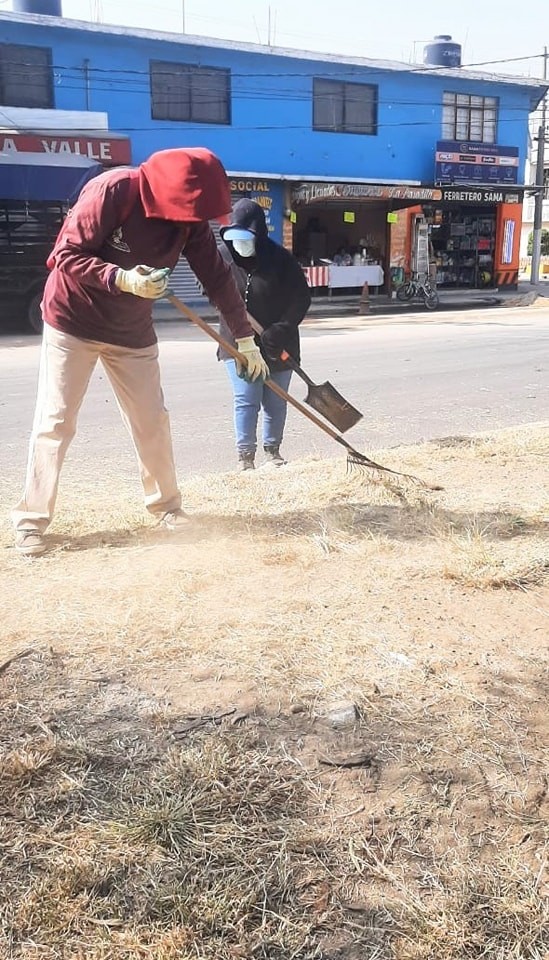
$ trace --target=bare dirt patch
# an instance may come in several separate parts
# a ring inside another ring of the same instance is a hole
[[[1,551],[0,760],[0,841],[2,890],[0,955],[11,960],[164,960],[256,958],[263,960],[363,960],[542,960],[549,949],[547,882],[548,504],[549,431],[540,425],[486,437],[462,438],[380,454],[382,461],[444,484],[444,492],[431,494],[346,472],[341,462],[307,461],[268,474],[202,477],[184,484],[184,499],[194,516],[186,533],[174,539],[141,520],[137,490],[116,484],[84,488],[69,468],[49,555],[32,562],[16,556],[6,527]],[[357,705],[355,717],[341,724],[333,721],[332,705],[343,700]]]

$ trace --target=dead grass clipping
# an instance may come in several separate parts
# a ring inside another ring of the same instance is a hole
[[[546,960],[549,950],[547,863],[548,428],[543,424],[480,437],[464,437],[378,454],[382,461],[445,486],[437,495],[358,473],[346,477],[342,463],[308,460],[271,473],[201,477],[183,484],[184,500],[193,518],[182,537],[163,535],[141,516],[137,488],[110,477],[107,498],[79,484],[69,465],[48,556],[28,563],[15,556],[6,527],[1,554],[2,654],[0,658],[0,956],[9,960],[435,960]]]

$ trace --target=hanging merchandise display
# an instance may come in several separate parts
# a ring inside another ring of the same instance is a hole
[[[431,238],[436,264],[436,278],[438,287],[466,287],[479,288],[494,285],[494,261],[496,230],[496,212],[485,208],[461,207],[457,209],[435,211],[431,221]]]

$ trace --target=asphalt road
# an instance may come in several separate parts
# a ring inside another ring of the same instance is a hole
[[[365,450],[549,419],[549,310],[537,308],[517,310],[499,308],[476,315],[457,313],[426,319],[313,321],[303,331],[304,366],[316,380],[330,379],[365,416],[347,436],[356,447]],[[178,468],[182,474],[231,469],[234,462],[231,394],[223,366],[215,361],[215,346],[187,324],[169,323],[159,325],[164,388],[172,419],[172,428]],[[23,474],[34,403],[39,356],[38,337],[7,337],[0,339],[0,480],[11,482]],[[81,413],[78,434],[68,454],[86,477],[100,477],[102,466],[125,477],[134,474],[133,452],[102,369],[97,369]],[[292,458],[310,454],[341,455],[341,449],[292,410],[288,422],[283,453]],[[304,386],[295,378],[292,389],[298,397],[304,396]]]

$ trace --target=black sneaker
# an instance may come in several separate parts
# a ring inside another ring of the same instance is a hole
[[[266,457],[266,465],[272,465],[270,466],[280,467],[286,464],[286,462],[280,453],[280,449],[279,445],[264,445],[264,450]]]
[[[239,451],[238,456],[238,470],[242,472],[255,469],[255,455],[253,452]]]

